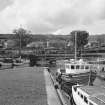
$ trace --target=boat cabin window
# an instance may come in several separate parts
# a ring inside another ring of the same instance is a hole
[[[81,98],[83,98],[83,95],[81,93]]]
[[[105,61],[103,61],[102,64],[105,64]]]
[[[71,65],[71,69],[75,69],[74,65]]]
[[[65,73],[65,69],[61,69],[60,71],[61,73]]]
[[[87,104],[88,102],[87,97],[84,96],[84,100]]]
[[[81,65],[81,69],[84,69],[84,65]]]
[[[86,67],[85,65],[85,69],[89,69],[89,68],[88,64]]]
[[[68,65],[66,65],[66,68],[70,68],[70,66]]]
[[[76,69],[79,69],[80,66],[78,65],[76,65]]]
[[[83,97],[83,96],[79,91],[78,94],[82,99]]]
[[[82,95],[79,91],[78,94],[83,100],[83,93]]]
[[[70,65],[67,65],[68,68],[70,68]]]
[[[79,95],[80,95],[79,91],[78,94]]]

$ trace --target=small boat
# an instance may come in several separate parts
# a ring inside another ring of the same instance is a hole
[[[13,63],[14,66],[20,66],[24,64],[24,63],[22,59],[15,59]]]
[[[71,104],[74,105],[105,105],[105,87],[103,86],[91,86],[87,85],[85,86],[75,85],[73,86],[72,87],[72,91]]]

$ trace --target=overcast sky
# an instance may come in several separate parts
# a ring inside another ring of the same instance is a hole
[[[68,34],[73,30],[85,30],[89,32],[91,34],[96,34],[105,33],[105,0],[0,0],[0,33],[12,33],[12,30],[21,26],[29,30],[33,33],[43,33],[43,34],[47,33],[64,34]]]

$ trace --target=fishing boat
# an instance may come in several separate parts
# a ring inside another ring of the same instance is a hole
[[[105,87],[103,86],[94,86],[96,85],[92,86],[87,85],[85,86],[75,85],[73,86],[72,87],[72,91],[71,104],[74,105],[105,105]]]
[[[61,64],[57,70],[56,77],[57,77],[56,80],[58,80],[60,83],[60,81],[68,83],[74,82],[75,83],[82,84],[86,83],[84,84],[87,84],[89,80],[90,77],[92,82],[93,83],[96,77],[96,72],[93,65],[92,64],[88,64],[88,63],[81,60],[77,61],[65,61],[63,66],[62,62]]]
[[[67,60],[58,61],[57,63],[58,67],[56,74],[56,79],[59,83],[61,85],[61,89],[63,89],[66,93],[71,94],[71,91],[72,85],[79,83],[77,84],[83,84],[87,85],[88,84],[90,79],[88,78],[91,78],[91,83],[92,85],[96,77],[97,72],[96,74],[96,69],[95,65],[91,64],[90,64],[86,61],[85,61],[82,59],[77,60],[76,55],[76,47],[75,49],[75,59]]]
[[[61,86],[61,89],[65,91],[67,94],[71,95],[72,89],[71,90],[72,86],[72,85],[79,84],[84,85],[88,85],[90,83],[92,85],[96,77],[97,73],[95,70],[93,65],[89,64],[86,62],[84,62],[80,60],[81,61],[72,62],[68,61],[70,62],[66,61],[64,65],[62,64],[61,65],[62,67],[60,68],[58,68],[56,75],[56,79]],[[64,69],[63,65],[64,66],[66,67]],[[90,81],[92,82],[89,82]]]
[[[70,82],[75,82],[80,84],[84,82],[87,83],[88,83],[89,78],[90,74],[91,71],[91,76],[93,83],[96,77],[96,68],[94,64],[90,64],[86,61],[82,60],[84,59],[79,59],[78,61],[77,57],[77,53],[76,48],[77,50],[76,45],[76,36],[77,36],[75,32],[75,55],[74,59],[66,60],[61,60],[57,62],[58,67],[56,75],[56,80],[60,81],[59,82],[63,81],[64,82],[68,82],[72,83]]]

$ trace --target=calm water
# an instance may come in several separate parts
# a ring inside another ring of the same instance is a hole
[[[94,82],[94,85],[100,85],[98,86],[102,85],[105,86],[105,80],[102,80],[97,77]]]

